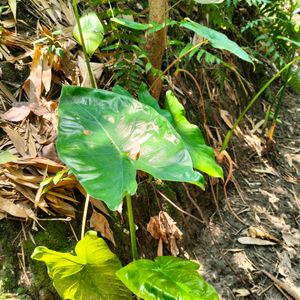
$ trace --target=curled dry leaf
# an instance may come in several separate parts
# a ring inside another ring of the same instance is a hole
[[[17,122],[23,121],[26,117],[28,117],[31,112],[37,116],[41,116],[49,112],[46,108],[35,103],[23,102],[17,102],[13,104],[13,107],[3,114],[2,113],[1,118],[8,121]]]
[[[17,217],[35,219],[36,207],[51,215],[55,213],[62,214],[68,217],[75,218],[76,209],[73,207],[73,203],[77,204],[79,202],[74,198],[73,191],[77,185],[77,181],[72,174],[70,176],[64,166],[45,158],[38,157],[29,159],[19,159],[15,162],[6,163],[1,166],[0,173],[0,181],[1,185],[0,194],[8,202],[1,205],[0,210]],[[15,200],[18,199],[17,207]]]
[[[103,215],[99,213],[94,210],[90,220],[90,227],[101,233],[101,235],[109,240],[116,246],[116,244],[114,238],[113,233],[107,220]]]
[[[250,226],[248,229],[248,235],[253,238],[258,238],[260,239],[273,241],[277,243],[281,243],[281,241],[266,231],[264,228],[260,227]]]
[[[233,126],[233,124],[232,117],[228,111],[224,110],[220,110],[220,115],[223,120],[227,126],[231,129]],[[237,126],[234,132],[237,136],[242,136],[242,132],[240,128]]]
[[[0,209],[5,212],[6,212],[11,215],[19,218],[23,218],[27,219],[28,217],[28,216],[25,210],[19,207],[14,203],[11,200],[0,197]]]
[[[92,197],[90,197],[90,203],[95,207],[101,211],[99,212],[106,214],[104,215],[110,216],[109,212],[108,211],[105,206],[101,200],[98,200]],[[76,183],[76,187],[85,198],[87,197],[87,193],[86,192],[82,186],[79,182],[78,180]]]
[[[34,53],[33,54],[31,66],[31,70],[30,74],[23,87],[28,97],[30,102],[39,103],[41,94],[43,90],[42,79],[42,71],[43,55],[42,51],[41,46],[37,45],[35,45]]]
[[[176,225],[176,222],[165,212],[161,211],[158,216],[151,217],[150,221],[147,225],[147,230],[151,235],[153,238],[161,240],[166,244],[168,244],[170,248],[171,253],[173,256],[177,256],[179,254],[179,250],[177,246],[176,241],[177,239],[181,240],[183,238],[183,234]]]
[[[74,207],[68,203],[62,200],[62,199],[50,194],[46,194],[45,196],[47,200],[50,200],[47,202],[52,209],[59,213],[71,218],[75,219],[75,211],[76,211]]]

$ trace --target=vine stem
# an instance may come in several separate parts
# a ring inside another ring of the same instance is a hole
[[[173,66],[183,58],[194,50],[200,47],[205,44],[207,44],[207,40],[204,40],[197,44],[192,47],[186,52],[177,58],[162,72],[161,76],[165,75]],[[150,90],[152,90],[155,84],[159,79],[161,77],[157,77],[151,85],[150,88]]]
[[[226,150],[231,137],[234,131],[240,122],[248,111],[256,101],[259,97],[275,79],[280,76],[283,72],[291,66],[291,65],[300,60],[300,56],[298,56],[287,64],[270,79],[259,91],[252,99],[244,110],[239,116],[235,122],[232,127],[227,133],[224,140],[222,147],[222,151]]]
[[[88,72],[92,87],[95,88],[96,88],[96,82],[92,71],[89,57],[87,53],[84,39],[82,29],[80,22],[80,18],[77,5],[77,0],[73,0],[73,7],[75,15],[76,22],[77,24],[81,42],[81,44],[83,51],[87,68]]]
[[[127,210],[129,223],[130,234],[131,244],[132,256],[133,260],[137,260],[138,258],[137,245],[136,240],[135,227],[133,214],[132,203],[130,194],[126,193]]]
[[[83,214],[82,222],[81,233],[81,239],[85,238],[84,237],[85,231],[85,227],[87,216],[88,207],[90,198],[90,196],[87,192],[87,194],[84,207]]]

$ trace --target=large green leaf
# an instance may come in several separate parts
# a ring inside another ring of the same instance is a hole
[[[240,47],[233,41],[229,39],[226,35],[215,30],[209,28],[203,25],[185,18],[185,20],[179,25],[195,32],[198,35],[206,39],[211,43],[214,48],[227,50],[229,51],[240,58],[248,62],[252,63],[252,61],[248,54]]]
[[[136,170],[141,170],[163,180],[191,182],[203,187],[204,180],[201,174],[193,170],[192,159],[181,138],[168,121],[151,107],[143,104],[128,96],[104,90],[65,86],[62,91],[59,107],[59,125],[57,147],[59,156],[71,169],[90,195],[105,202],[111,210],[116,210],[126,193],[135,194],[137,188],[136,177]]]
[[[214,288],[210,285],[199,275],[197,271],[199,267],[197,263],[184,259],[173,257],[161,256],[163,257],[158,257],[153,261],[146,259],[138,260],[131,263],[119,270],[116,274],[123,283],[136,295],[146,300],[161,300],[165,299],[172,300],[176,300],[180,299],[185,300],[217,300],[219,298]]]
[[[159,114],[163,116],[170,122],[172,122],[172,117],[169,111],[168,111],[164,109],[160,108],[158,101],[150,94],[147,88],[146,84],[142,83],[139,90],[138,97],[139,101],[155,109]]]
[[[104,29],[100,20],[95,12],[91,12],[82,16],[80,19],[80,23],[82,30],[83,35],[86,48],[86,50],[89,56],[92,56],[97,48],[99,47],[103,39],[104,33]],[[73,30],[73,35],[80,45],[82,45],[82,44],[79,32],[78,25],[76,25]]]
[[[114,22],[123,26],[131,29],[144,31],[152,27],[152,25],[150,24],[145,24],[136,22],[132,20],[121,18],[114,18],[116,17],[110,19],[112,20],[110,21]]]
[[[196,2],[202,4],[218,4],[223,2],[225,0],[193,0]]]
[[[103,239],[97,237],[97,232],[89,231],[82,240],[78,242],[75,248],[76,256],[69,253],[63,253],[50,250],[45,247],[36,247],[31,257],[33,259],[45,262],[47,266],[49,275],[52,280],[55,287],[61,298],[66,299],[77,300],[81,299],[88,300],[105,300],[109,299],[114,300],[130,299],[130,292],[115,275],[115,272],[122,267],[120,262],[116,255],[111,252]]]
[[[193,167],[198,170],[204,172],[213,177],[218,177],[223,178],[223,171],[221,167],[217,164],[215,160],[215,156],[212,148],[206,145],[202,134],[198,126],[192,124],[186,119],[185,114],[185,110],[182,104],[178,100],[171,90],[166,93],[166,107],[172,116],[172,123],[177,132],[179,133],[183,140],[191,156],[193,163]]]
[[[168,91],[166,95],[166,109],[161,109],[157,101],[149,93],[146,86],[142,84],[140,88],[138,96],[140,101],[152,107],[169,121],[183,140],[191,156],[193,163],[193,167],[198,170],[204,172],[213,177],[218,177],[223,178],[223,172],[221,167],[215,161],[213,149],[206,145],[202,134],[199,127],[188,122],[185,116],[185,109],[172,92]]]

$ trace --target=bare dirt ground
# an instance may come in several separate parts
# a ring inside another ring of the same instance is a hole
[[[209,225],[198,234],[193,253],[202,265],[202,271],[205,278],[213,284],[219,292],[222,299],[300,299],[300,200],[299,196],[300,188],[300,127],[299,118],[300,114],[299,97],[290,95],[286,98],[285,106],[282,111],[282,124],[278,125],[275,137],[276,142],[270,152],[265,153],[260,132],[248,127],[243,139],[235,138],[231,152],[235,163],[232,181],[228,187],[228,200],[232,208],[240,220],[235,217],[225,204],[219,217],[216,212],[209,220]],[[254,129],[259,119],[253,122]]]

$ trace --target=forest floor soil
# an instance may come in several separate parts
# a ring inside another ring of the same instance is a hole
[[[281,124],[279,124],[274,137],[275,142],[269,152],[265,152],[261,133],[249,128],[240,140],[235,137],[232,143],[231,155],[234,161],[234,169],[232,179],[227,188],[228,199],[231,209],[226,205],[226,201],[222,200],[223,207],[219,216],[217,212],[209,218],[208,225],[201,233],[194,246],[193,253],[202,265],[202,271],[205,278],[215,286],[223,299],[267,299],[271,300],[288,299],[299,299],[300,291],[300,129],[300,109],[298,96],[288,95],[285,101],[285,106],[282,110]],[[240,220],[233,215],[233,210]],[[273,246],[267,243],[273,241]]]

